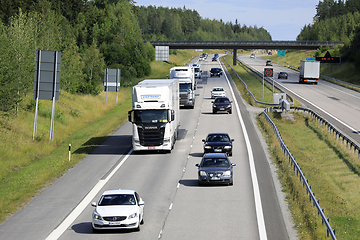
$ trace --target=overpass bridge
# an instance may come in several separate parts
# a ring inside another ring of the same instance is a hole
[[[237,49],[280,49],[278,50],[294,49],[315,50],[322,46],[325,47],[332,47],[344,44],[343,42],[323,41],[151,41],[151,43],[154,47],[157,46],[169,46],[169,49],[233,49],[233,64],[236,65]]]

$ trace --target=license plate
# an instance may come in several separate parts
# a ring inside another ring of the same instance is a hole
[[[218,152],[222,152],[222,150],[220,149],[216,149],[213,151]]]
[[[225,110],[225,108],[220,108],[220,110]]]
[[[148,150],[155,150],[157,148],[153,146],[152,147],[148,147]]]
[[[121,225],[121,222],[109,222],[109,225],[113,225],[111,226],[116,225]]]
[[[212,177],[211,180],[220,180],[220,178],[218,177]]]

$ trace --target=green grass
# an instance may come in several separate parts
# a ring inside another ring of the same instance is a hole
[[[37,125],[37,133],[33,142],[32,138],[34,123],[35,104],[30,95],[24,102],[17,117],[11,113],[0,112],[0,185],[0,224],[30,201],[36,195],[71,168],[95,148],[122,124],[127,121],[127,113],[131,108],[131,87],[121,88],[117,104],[116,100],[116,93],[109,92],[107,102],[105,91],[98,96],[70,94],[64,91],[60,92],[59,101],[56,102],[54,139],[49,142],[50,125],[52,106],[52,101],[40,101]],[[152,74],[145,78],[166,78],[171,67],[179,64],[188,63],[187,61],[198,53],[193,50],[178,50],[176,55],[170,55],[170,63],[156,62],[151,62]],[[68,144],[72,144],[72,153],[71,161],[68,160]],[[142,80],[138,78],[135,82]]]

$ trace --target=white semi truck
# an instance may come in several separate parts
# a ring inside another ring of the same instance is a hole
[[[177,79],[179,80],[180,100],[180,106],[183,107],[187,107],[194,108],[195,104],[195,98],[196,82],[195,80],[194,67],[185,66],[183,67],[174,67],[170,69],[170,79]]]
[[[149,79],[139,82],[132,90],[132,109],[128,114],[128,120],[132,123],[133,131],[133,136],[132,143],[134,152],[145,150],[162,150],[166,152],[171,152],[178,137],[180,123],[179,102],[179,79]]]
[[[299,83],[313,83],[317,84],[319,80],[320,72],[320,62],[318,61],[309,61],[301,60],[300,65]]]

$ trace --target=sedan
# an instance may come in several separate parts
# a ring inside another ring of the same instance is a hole
[[[278,79],[283,78],[287,79],[288,77],[288,76],[287,72],[279,72],[278,75]]]
[[[213,61],[217,61],[218,60],[217,57],[213,57],[212,60]]]
[[[233,143],[234,139],[231,139],[227,133],[209,133],[206,139],[201,140],[204,142],[204,153],[225,153],[230,156],[232,156],[232,150],[233,146],[232,141]]]
[[[211,92],[211,97],[212,99],[220,96],[223,97],[227,96],[226,95],[226,92],[223,87],[214,87],[212,91]]]
[[[228,114],[232,114],[232,104],[231,106],[232,101],[230,101],[228,97],[217,97],[213,102],[212,100],[213,105],[212,107],[212,111],[214,114],[220,111],[224,111],[230,113]]]
[[[211,68],[210,73],[211,78],[213,76],[219,76],[219,78],[222,74],[222,69],[220,68]]]
[[[92,223],[93,231],[95,232],[99,230],[110,229],[135,229],[136,231],[140,231],[140,224],[143,224],[143,217],[144,201],[140,197],[136,191],[132,190],[110,190],[104,192],[101,197],[98,203],[92,201],[91,205],[96,208],[95,209],[92,215]]]
[[[194,165],[198,167],[198,185],[209,184],[224,184],[233,185],[233,166],[236,166],[236,164],[230,162],[227,155],[223,153],[209,153],[204,155],[200,163],[199,164]]]
[[[267,60],[266,62],[266,66],[272,66],[272,61],[271,60]]]

